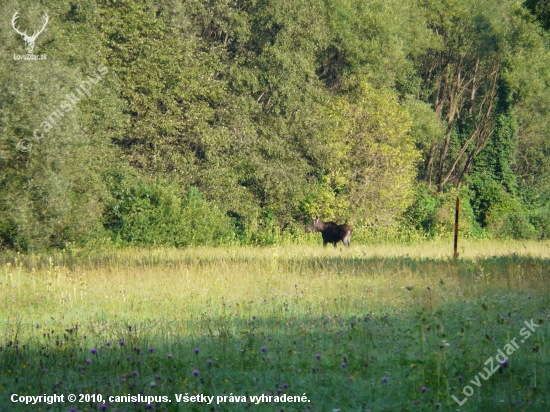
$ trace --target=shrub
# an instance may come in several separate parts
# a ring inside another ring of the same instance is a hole
[[[166,182],[162,185],[158,183],[148,183],[133,172],[116,173],[108,177],[112,199],[107,203],[104,225],[112,233],[115,240],[119,242],[146,245],[186,246],[191,245],[213,245],[231,242],[235,239],[234,227],[229,217],[213,205],[202,198],[197,189],[193,187],[189,188],[186,194],[182,195],[179,188],[173,183]]]

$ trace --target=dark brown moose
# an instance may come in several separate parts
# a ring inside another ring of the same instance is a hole
[[[329,243],[333,243],[335,249],[337,246],[337,242],[342,241],[345,246],[350,247],[350,241],[352,232],[352,228],[348,224],[339,225],[333,222],[322,222],[318,217],[314,217],[311,225],[307,227],[306,232],[309,233],[313,231],[321,232],[323,240],[323,245],[325,246]]]

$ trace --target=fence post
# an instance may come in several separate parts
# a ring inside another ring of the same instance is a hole
[[[459,213],[459,206],[460,200],[459,202],[459,198],[457,195],[456,201],[455,218],[454,239],[454,259],[458,259],[458,233]]]

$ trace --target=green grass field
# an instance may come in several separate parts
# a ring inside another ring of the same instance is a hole
[[[357,246],[336,250],[320,246],[242,247],[175,249],[130,249],[96,252],[73,250],[55,255],[19,255],[7,253],[0,256],[0,410],[71,410],[264,411],[548,411],[550,402],[550,348],[549,311],[550,249],[546,242],[463,241],[458,261],[452,259],[451,243],[426,243],[409,246]],[[14,395],[17,401],[29,396],[64,394],[64,401],[56,404],[11,402]],[[108,396],[156,396],[159,401],[135,403]],[[184,396],[213,396],[211,404],[192,402]],[[68,393],[77,395],[77,402],[67,401]],[[460,407],[451,396],[464,403]],[[253,398],[263,394],[271,398]]]

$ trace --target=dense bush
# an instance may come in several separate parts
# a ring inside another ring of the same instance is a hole
[[[148,183],[135,174],[125,173],[118,173],[107,177],[110,184],[111,199],[107,206],[104,219],[105,228],[112,232],[116,240],[127,244],[180,246],[197,245],[215,245],[232,242],[235,238],[235,228],[229,218],[215,206],[203,199],[196,188],[192,187],[185,194],[174,184],[159,185],[159,182]]]
[[[459,190],[453,190],[440,194],[432,187],[420,183],[416,188],[415,202],[411,206],[404,215],[404,225],[423,234],[427,238],[449,237],[453,235],[454,229],[456,202],[458,196],[460,200],[459,217],[459,232],[461,237],[483,237],[489,234],[481,228],[475,218],[474,211],[471,206],[471,193],[467,189]]]

